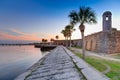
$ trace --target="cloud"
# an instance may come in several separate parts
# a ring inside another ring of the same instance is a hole
[[[14,35],[11,34],[3,31],[0,31],[0,40],[36,40],[40,41],[42,39],[38,37],[37,34],[33,34],[32,32],[32,34],[24,33],[20,31],[13,29],[12,30],[13,32],[21,34],[21,35],[18,36]]]
[[[15,40],[16,38],[16,37],[5,32],[1,31],[0,32],[1,35],[0,40],[6,40],[10,39]]]
[[[44,38],[48,40],[50,40],[52,38],[56,39],[55,38],[56,34],[52,34],[54,33],[50,34],[43,32],[37,33],[39,32],[35,33],[29,33],[23,32],[17,29],[11,28],[9,29],[0,31],[0,40],[30,40],[41,41],[42,38]],[[59,39],[64,38],[61,36],[59,36]],[[16,36],[16,34],[17,34],[17,35]]]
[[[10,31],[20,35],[29,35],[25,33],[16,29],[11,28],[10,30],[9,28]]]

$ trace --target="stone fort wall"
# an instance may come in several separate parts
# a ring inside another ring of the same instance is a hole
[[[120,31],[115,30],[117,29],[112,29],[112,31],[108,32],[101,31],[101,32],[96,33],[86,36],[85,37],[85,49],[91,51],[101,53],[109,53],[107,54],[116,53],[120,53]],[[75,39],[77,40],[72,40],[72,42],[71,40],[72,46],[78,46],[82,47],[82,40],[80,39]],[[65,40],[57,40],[53,43],[59,45],[63,45],[66,46],[66,43],[69,47],[68,43],[69,45],[69,41],[67,41],[67,44]]]
[[[108,53],[120,53],[120,31],[112,31],[111,34],[108,35],[109,40],[108,49]]]
[[[103,32],[103,31],[93,34],[89,35],[85,37],[85,46],[86,50],[94,51],[94,52],[109,53],[116,53],[120,52],[120,31],[114,30],[110,31],[112,32]]]
[[[108,47],[108,41],[109,41],[107,32],[101,32],[103,31],[90,35],[86,36],[85,39],[85,49],[88,50],[92,51],[97,52],[107,53]]]

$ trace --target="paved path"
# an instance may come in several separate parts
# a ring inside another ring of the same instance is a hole
[[[110,72],[111,68],[109,65],[105,64],[102,65],[105,65],[107,69],[101,73],[105,74],[109,72]]]
[[[36,71],[32,72],[31,76],[30,76],[25,80],[81,80],[82,78],[82,74],[79,73],[75,67],[75,66],[70,57],[66,54],[65,50],[61,47],[58,47],[60,48],[56,48],[53,52],[52,50],[52,54],[49,55]]]

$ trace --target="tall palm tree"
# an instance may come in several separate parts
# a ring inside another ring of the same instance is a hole
[[[68,41],[67,31],[65,29],[60,32],[64,35],[65,39],[65,46],[67,46],[67,39]]]
[[[69,47],[71,47],[71,37],[74,30],[75,32],[74,25],[72,24],[70,24],[66,26],[65,29],[67,31],[67,35],[70,39],[70,42]]]
[[[57,34],[55,37],[57,40],[58,41],[59,36]],[[57,45],[59,44],[58,42]]]
[[[81,32],[82,40],[82,51],[83,55],[82,58],[85,59],[85,49],[84,36],[85,25],[83,24],[88,23],[88,24],[97,23],[96,19],[96,15],[94,11],[89,7],[80,7],[79,12],[74,11],[70,12],[69,17],[70,17],[70,21],[75,24],[78,23],[80,23],[79,28]]]

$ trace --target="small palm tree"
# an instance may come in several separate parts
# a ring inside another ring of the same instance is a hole
[[[45,38],[45,42],[48,42],[47,38],[46,40]]]
[[[80,23],[79,30],[80,28],[82,39],[82,49],[83,57],[81,58],[85,59],[85,48],[84,39],[84,35],[85,25],[83,24],[88,23],[88,24],[97,23],[96,18],[95,12],[89,7],[80,7],[79,12],[74,11],[70,12],[69,17],[70,17],[70,21],[75,24],[78,23]]]
[[[51,44],[52,44],[54,40],[52,37],[51,40],[50,38]]]
[[[43,42],[46,40],[43,38],[42,41]]]
[[[59,36],[57,34],[55,38],[58,40],[59,38]]]
[[[58,42],[58,40],[59,36],[57,34],[55,37]],[[58,43],[57,44],[58,46]]]
[[[68,41],[67,31],[65,29],[60,32],[64,35],[65,39],[65,46],[67,46],[67,39]]]
[[[43,38],[42,41],[43,42],[47,42],[48,40]]]
[[[67,31],[67,35],[70,39],[70,42],[69,47],[71,47],[71,37],[74,30],[75,32],[74,25],[72,24],[70,24],[66,26],[65,29]]]

